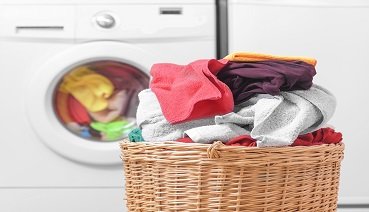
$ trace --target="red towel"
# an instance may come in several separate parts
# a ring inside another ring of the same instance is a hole
[[[193,140],[192,139],[188,137],[183,137],[185,138],[181,138],[177,139],[178,142],[187,143],[193,143]]]
[[[179,65],[166,63],[154,64],[151,69],[152,81],[150,87],[157,97],[159,101],[163,114],[168,121],[172,124],[182,122],[225,114],[233,111],[234,103],[232,93],[227,85],[217,79],[216,74],[227,64],[228,60],[218,60],[212,59],[210,60],[198,60],[186,65]]]
[[[233,138],[226,143],[226,145],[237,146],[242,146],[255,147],[256,145],[256,140],[250,137],[252,136],[249,135],[243,135]]]
[[[307,134],[298,136],[298,137],[291,146],[308,146],[324,144],[330,144],[337,143],[341,141],[342,141],[342,134],[339,132],[335,132],[333,129],[329,128],[322,128],[318,130]]]
[[[331,144],[338,143],[343,140],[342,139],[342,134],[339,132],[335,132],[333,129],[329,128],[321,128],[314,132],[302,135],[299,135],[298,137],[291,146],[308,146],[326,144]],[[240,146],[255,147],[256,145],[256,140],[250,137],[250,135],[242,135],[231,139],[224,144],[234,146]],[[188,137],[184,137],[186,138],[181,138],[177,140],[178,142],[189,143],[193,143],[193,141]]]

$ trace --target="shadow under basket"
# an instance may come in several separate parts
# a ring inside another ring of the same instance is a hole
[[[190,211],[202,212],[211,211],[237,211],[241,212],[278,211],[307,211],[320,212],[336,211],[341,161],[343,157],[344,143],[326,145],[308,146],[263,148],[251,147],[226,146],[219,142],[211,144],[204,144],[172,142],[155,143],[151,142],[130,142],[126,140],[120,143],[125,174],[127,208],[131,211]]]

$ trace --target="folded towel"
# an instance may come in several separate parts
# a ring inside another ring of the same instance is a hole
[[[162,64],[154,64],[151,69],[152,80],[150,86],[150,87],[159,100],[162,111],[166,119],[172,124],[177,123],[210,117],[217,115],[225,114],[233,111],[234,102],[232,94],[229,88],[223,83],[217,79],[216,74],[224,67],[227,62],[226,60],[199,60],[186,65],[180,65],[164,63]]]
[[[136,120],[138,125],[142,130],[142,136],[145,141],[165,141],[176,140],[183,137],[184,131],[189,129],[207,125],[213,125],[214,123],[213,118],[209,119],[201,119],[182,123],[178,124],[170,124],[165,118],[161,110],[161,108],[157,98],[153,92],[149,89],[145,89],[138,94],[139,99],[139,103],[136,116]]]
[[[280,56],[276,55],[264,54],[249,52],[236,52],[225,56],[227,57],[223,58],[231,61],[240,61],[245,62],[250,61],[248,62],[257,61],[274,60],[291,61],[300,60],[298,61],[303,61],[314,66],[315,66],[317,62],[316,59],[312,58],[295,56]]]
[[[232,91],[235,104],[241,103],[249,99],[256,94],[264,93],[274,95],[279,95],[281,91],[304,90],[309,89],[312,85],[313,76],[316,74],[315,67],[302,61],[287,61],[267,60],[269,61],[249,62],[229,62],[217,75],[218,79],[226,84],[230,89]]]
[[[271,146],[284,146],[291,145],[298,135],[308,133],[320,128],[332,117],[336,105],[336,101],[333,95],[325,89],[314,84],[309,90],[303,90],[287,92],[281,92],[281,95],[267,98],[257,95],[252,101],[254,105],[249,104],[236,113],[233,112],[222,116],[216,116],[215,119],[216,124],[226,124],[233,123],[243,127],[243,128],[251,130],[250,136],[257,140],[258,147]]]

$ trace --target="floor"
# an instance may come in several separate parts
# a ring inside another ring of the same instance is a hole
[[[343,208],[345,209],[341,208],[340,210],[340,208],[336,211],[339,212],[369,212],[369,208],[364,209],[352,208]]]

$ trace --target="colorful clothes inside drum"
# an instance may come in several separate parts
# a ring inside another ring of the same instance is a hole
[[[133,66],[119,62],[113,61],[95,61],[74,68],[65,74],[56,88],[54,96],[54,109],[61,123],[71,132],[80,137],[93,141],[116,141],[128,137],[129,132],[133,129],[137,127],[135,117],[138,104],[138,99],[137,94],[144,89],[148,87],[149,82],[149,78],[145,73]]]

